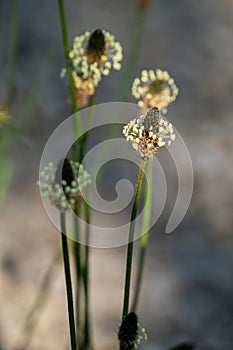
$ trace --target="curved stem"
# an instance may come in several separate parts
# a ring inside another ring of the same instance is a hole
[[[123,306],[122,319],[123,319],[127,316],[129,307],[130,286],[131,278],[131,270],[132,264],[133,250],[134,240],[133,242],[134,237],[135,221],[137,213],[138,206],[140,195],[141,188],[144,174],[144,170],[146,165],[146,160],[142,160],[139,171],[138,176],[137,183],[135,191],[133,206],[131,214],[130,226],[129,235],[128,246],[127,255],[126,266],[125,279],[124,300]]]
[[[142,227],[142,235],[140,240],[139,255],[137,270],[136,275],[136,284],[132,305],[132,311],[136,312],[137,307],[139,298],[142,281],[143,272],[145,261],[145,255],[148,241],[149,235],[148,229],[150,220],[150,215],[152,196],[152,182],[153,178],[152,169],[153,159],[149,159],[148,161],[147,172],[147,181],[145,189],[144,206],[143,212]]]
[[[76,342],[75,323],[74,318],[73,299],[72,286],[70,270],[69,256],[68,249],[67,238],[66,233],[65,214],[62,213],[60,214],[61,230],[62,247],[63,253],[63,258],[65,275],[66,285],[67,296],[68,308],[69,322],[70,334],[71,348],[72,350],[76,350]]]
[[[72,112],[75,113],[79,111],[78,107],[76,95],[76,91],[74,83],[72,65],[71,59],[69,58],[69,54],[70,50],[69,43],[67,27],[65,11],[64,0],[58,0],[58,4],[59,8],[60,18],[62,33],[63,41],[65,56],[67,70],[68,80],[70,92],[72,103]],[[76,128],[80,130],[79,120],[77,118],[76,123]]]

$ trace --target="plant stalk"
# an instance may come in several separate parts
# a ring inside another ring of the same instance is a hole
[[[65,11],[64,0],[58,0],[58,2],[60,17],[61,26],[65,56],[67,70],[68,80],[70,92],[72,103],[72,111],[73,113],[77,113],[79,109],[78,108],[76,93],[73,76],[72,69],[72,64],[71,60],[69,56],[70,49],[69,44],[68,34]],[[76,124],[77,122],[77,128],[80,130],[79,120],[77,119]]]
[[[134,240],[135,220],[136,218],[139,201],[142,183],[143,181],[144,171],[146,164],[146,160],[142,160],[141,163],[139,171],[134,197],[134,200],[131,215],[130,223],[129,236],[127,253],[126,266],[125,279],[124,300],[123,306],[122,319],[123,319],[127,316],[129,307],[130,288],[131,276],[132,261],[133,253]]]
[[[143,272],[145,262],[146,250],[148,242],[149,234],[148,229],[150,221],[150,216],[152,197],[152,187],[153,175],[152,171],[153,159],[149,159],[147,167],[147,180],[145,190],[144,204],[143,208],[142,229],[142,235],[140,240],[139,253],[138,263],[136,275],[136,285],[131,310],[136,312],[138,304],[141,287],[142,282]]]
[[[68,83],[70,92],[72,107],[72,112],[77,114],[76,115],[74,118],[74,129],[73,136],[75,142],[76,136],[76,135],[80,133],[80,122],[77,113],[79,110],[76,95],[76,90],[73,77],[72,67],[72,63],[69,54],[70,51],[66,18],[64,0],[58,0],[58,5],[59,9],[61,26],[63,42],[66,64],[68,79]],[[80,318],[81,320],[80,311],[81,285],[81,250],[79,240],[79,230],[77,218],[75,216],[74,221],[75,240],[74,247],[74,252],[76,271],[76,324],[77,332],[80,333],[81,331]],[[77,160],[76,144],[74,142],[72,146],[72,156],[73,162]],[[76,216],[78,214],[76,210]],[[80,337],[77,338],[80,339]]]
[[[90,328],[90,320],[89,299],[89,250],[90,230],[90,226],[89,228],[90,220],[90,209],[87,203],[85,203],[84,206],[84,212],[86,223],[86,233],[85,252],[85,256],[84,273],[83,277],[84,279],[84,283],[85,303],[85,316],[84,327],[85,331],[84,346],[85,349],[90,349],[91,347],[91,340],[90,333],[91,335]]]
[[[14,99],[15,91],[15,83],[16,67],[17,55],[18,33],[18,26],[19,22],[18,9],[18,0],[11,0],[10,3],[10,25],[9,38],[8,55],[7,72],[8,92],[7,105],[10,107]]]
[[[62,246],[63,254],[64,270],[65,274],[66,286],[67,296],[68,310],[69,320],[70,336],[71,348],[72,350],[76,350],[77,349],[76,344],[76,338],[75,325],[74,316],[73,299],[72,286],[70,269],[69,256],[67,240],[66,232],[65,215],[66,214],[60,213],[61,232]]]

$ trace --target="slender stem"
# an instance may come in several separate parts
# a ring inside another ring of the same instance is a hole
[[[139,255],[137,270],[136,275],[136,285],[133,298],[132,307],[132,311],[136,312],[137,307],[139,298],[142,281],[143,272],[145,260],[145,255],[149,236],[148,227],[149,227],[152,195],[152,185],[153,175],[152,171],[153,159],[149,159],[147,167],[147,181],[145,189],[144,206],[143,210],[142,227],[142,235],[140,240]]]
[[[83,344],[85,349],[91,348],[91,339],[90,324],[90,320],[89,313],[90,315],[89,306],[89,244],[90,232],[89,228],[90,220],[90,209],[87,203],[84,203],[84,215],[86,223],[86,239],[84,251],[84,262],[83,271],[84,293],[85,300],[84,319],[84,340]],[[86,122],[86,128],[87,132],[85,133],[83,137],[80,141],[80,164],[83,159],[88,136],[88,131],[90,127],[93,115],[93,107],[95,103],[95,93],[90,98],[89,105],[89,109]]]
[[[89,111],[86,122],[86,128],[88,131],[91,125],[93,114],[93,109],[90,107],[93,107],[95,104],[95,96],[96,98],[95,92],[94,94],[90,96],[89,105]]]
[[[69,86],[72,103],[72,112],[75,113],[79,111],[78,107],[76,95],[76,91],[73,76],[72,63],[70,58],[69,57],[70,48],[69,45],[68,33],[66,19],[64,0],[58,0],[59,11],[60,13],[60,18],[62,33],[64,49],[66,62],[67,71],[68,79]],[[79,121],[77,117],[76,124],[76,128],[80,130]]]
[[[139,171],[134,197],[133,208],[132,208],[130,224],[129,234],[128,247],[127,254],[126,267],[125,280],[124,299],[123,308],[122,319],[126,317],[128,313],[129,305],[130,288],[131,276],[132,259],[133,255],[134,235],[135,223],[140,195],[141,188],[144,174],[144,170],[146,165],[146,161],[142,159]]]
[[[89,225],[90,223],[90,209],[87,203],[85,203],[84,206],[84,212],[86,223],[86,234],[85,251],[85,255],[84,276],[84,282],[85,302],[85,324],[84,322],[85,334],[84,345],[85,349],[91,348],[91,342],[90,333],[91,335],[90,328],[90,320],[89,313],[90,315],[89,308],[89,249],[90,229]]]
[[[9,129],[5,126],[7,125],[3,125],[0,129],[0,162],[1,166],[0,177],[0,210],[4,200],[5,196],[13,174],[13,166],[10,161],[8,153],[9,149],[10,142],[9,137]]]
[[[66,19],[64,1],[62,0],[58,0],[58,4],[59,8],[62,33],[64,49],[67,70],[68,80],[72,105],[72,112],[76,114],[79,110],[76,95],[76,91],[73,76],[71,59],[69,57],[70,48],[69,45],[68,33]],[[81,251],[79,241],[79,229],[76,215],[74,218],[75,242],[74,247],[74,251],[76,270],[76,322],[77,332],[81,333],[80,322],[81,317],[80,316],[81,280]],[[73,137],[75,141],[80,131],[80,122],[77,113],[74,119],[74,130]],[[76,144],[74,141],[72,148],[72,156],[73,162],[77,160]],[[80,340],[80,337],[77,338]]]
[[[81,163],[83,159],[85,150],[86,142],[87,144],[88,133],[90,129],[93,115],[93,108],[92,108],[95,104],[95,94],[92,94],[89,101],[89,107],[87,116],[86,121],[86,130],[84,134],[80,137],[80,147],[79,162]]]
[[[72,350],[76,350],[76,342],[75,323],[74,318],[73,299],[72,286],[70,270],[69,256],[67,240],[66,233],[65,214],[61,213],[60,215],[61,229],[61,235],[62,243],[63,255],[64,267],[66,283],[67,298],[68,306],[69,321],[70,333],[71,348]]]
[[[75,297],[76,319],[77,340],[77,344],[80,349],[81,347],[82,339],[81,313],[82,295],[83,297],[82,284],[82,266],[81,261],[82,251],[81,246],[79,242],[79,229],[78,220],[77,215],[78,217],[78,212],[79,211],[75,210],[75,214],[76,214],[73,221],[74,225],[75,237],[74,247],[75,269],[76,282]]]
[[[17,54],[18,32],[18,0],[11,0],[10,3],[11,10],[10,11],[10,29],[9,36],[8,57],[7,71],[8,89],[8,98],[7,102],[8,106],[10,106],[14,98],[15,90],[15,80],[16,66]]]
[[[136,72],[141,44],[143,31],[146,15],[146,8],[138,7],[136,14],[134,28],[133,26],[132,34],[130,42],[131,43],[124,71],[124,74],[122,84],[121,83],[122,88],[120,92],[119,99],[122,102],[129,100],[129,95],[131,88],[132,81]]]

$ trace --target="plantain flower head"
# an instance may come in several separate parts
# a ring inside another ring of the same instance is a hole
[[[69,54],[69,56],[72,62],[74,83],[78,92],[77,95],[79,106],[82,107],[85,100],[84,96],[86,96],[86,101],[89,96],[93,95],[101,79],[102,75],[108,76],[111,69],[120,70],[121,68],[121,62],[123,57],[121,44],[116,41],[114,36],[108,32],[103,30],[97,29],[91,33],[87,31],[83,34],[74,38],[73,46]],[[80,102],[79,100],[80,94],[81,95]]]
[[[82,165],[77,162],[70,161],[66,158],[60,162],[56,168],[53,163],[49,163],[40,174],[40,180],[38,183],[43,197],[47,197],[50,201],[56,208],[62,212],[64,212],[70,209],[74,210],[81,204],[82,200],[82,191],[87,188],[91,181],[90,179],[90,175],[84,170]]]
[[[132,143],[132,147],[137,151],[142,159],[147,159],[152,158],[156,154],[158,149],[166,145],[170,146],[171,142],[175,140],[175,135],[172,124],[161,115],[158,108],[154,107],[148,111],[145,115],[141,115],[137,120],[136,118],[130,121],[123,129],[123,133],[126,138],[126,141],[130,141]]]
[[[118,334],[118,338],[120,342],[122,350],[131,350],[137,347],[143,339],[147,340],[147,336],[144,328],[141,328],[138,319],[137,315],[133,312],[131,312],[124,318],[119,328]]]
[[[157,69],[156,71],[150,70],[143,70],[141,73],[141,77],[135,79],[132,85],[132,94],[138,101],[138,105],[143,108],[149,109],[155,107],[156,107],[164,113],[168,112],[167,111],[167,107],[171,102],[175,101],[178,94],[178,89],[173,78],[169,74],[168,72]]]

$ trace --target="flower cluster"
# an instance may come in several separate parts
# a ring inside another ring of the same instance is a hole
[[[131,312],[124,318],[119,328],[118,334],[118,338],[123,349],[126,350],[131,350],[137,347],[143,339],[147,340],[147,336],[144,328],[140,329],[140,325],[138,321],[137,315],[133,312]]]
[[[77,96],[79,107],[83,107],[87,104],[88,97],[94,94],[96,86],[98,86],[102,76],[103,75],[107,76],[112,68],[118,70],[121,68],[121,62],[123,57],[121,44],[116,41],[114,36],[108,32],[103,30],[97,29],[92,33],[86,32],[80,36],[75,37],[74,40],[72,49],[69,54],[69,56],[72,61],[74,82],[77,92]]]
[[[176,99],[178,93],[178,89],[175,83],[173,78],[171,78],[168,72],[157,69],[156,71],[150,70],[143,70],[140,78],[135,79],[132,85],[132,93],[134,97],[138,100],[138,106],[149,109],[155,107],[162,111],[160,112],[167,113],[167,106]]]
[[[81,204],[82,200],[82,191],[87,188],[91,181],[90,179],[90,175],[84,170],[82,165],[77,162],[70,161],[66,159],[63,161],[61,161],[57,167],[54,167],[53,163],[49,163],[40,174],[40,181],[38,182],[42,195],[43,196],[48,198],[53,205],[62,212],[70,209],[74,210],[76,208]]]
[[[163,117],[162,116],[157,107],[150,109],[145,115],[141,115],[138,120],[136,118],[130,121],[123,129],[123,133],[126,138],[126,140],[131,142],[133,147],[139,154],[142,159],[147,159],[152,158],[159,148],[166,145],[170,146],[171,142],[175,140],[175,135],[172,124]]]

